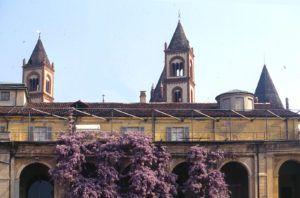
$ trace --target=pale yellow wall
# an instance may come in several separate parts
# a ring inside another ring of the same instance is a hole
[[[151,136],[154,136],[155,141],[166,140],[166,127],[190,127],[190,141],[222,141],[226,140],[230,141],[247,140],[282,140],[289,139],[299,139],[298,129],[297,125],[300,123],[295,118],[291,118],[286,121],[279,118],[257,118],[253,120],[248,120],[244,118],[217,118],[217,120],[202,118],[191,119],[187,118],[182,121],[171,118],[156,118],[154,129],[151,117],[146,118],[146,120],[141,120],[129,117],[117,118],[108,121],[90,117],[84,117],[75,119],[77,124],[99,124],[101,128],[101,131],[108,132],[113,131],[120,132],[122,127],[145,127],[145,132]],[[53,126],[53,133],[62,130],[68,130],[68,122],[54,117],[31,117],[32,119],[30,123],[27,117],[6,117],[8,120],[8,129],[12,141],[23,141],[28,139],[28,126],[42,127]],[[6,125],[6,122],[4,118],[0,118],[0,125]],[[155,135],[151,133],[155,129]]]

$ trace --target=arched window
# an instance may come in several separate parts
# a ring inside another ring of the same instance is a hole
[[[172,76],[183,76],[183,62],[175,62],[177,63],[172,63]]]
[[[182,102],[182,89],[178,87],[176,88],[174,88],[173,91],[173,102]]]
[[[37,75],[32,75],[31,77],[30,75],[29,82],[29,90],[32,91],[38,91],[39,87],[39,79]]]
[[[47,76],[46,79],[46,84],[45,82],[46,86],[46,91],[47,93],[51,93],[51,81],[49,76]]]

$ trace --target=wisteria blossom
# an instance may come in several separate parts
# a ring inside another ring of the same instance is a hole
[[[171,198],[176,196],[176,175],[168,172],[168,162],[171,156],[166,152],[166,148],[162,146],[157,146],[153,144],[150,137],[142,133],[125,133],[122,137],[115,134],[105,133],[75,132],[73,121],[71,118],[69,132],[60,132],[60,138],[56,147],[56,157],[57,165],[49,171],[53,179],[57,181],[59,185],[63,186],[67,195],[73,198],[116,198],[120,197],[141,198]],[[127,168],[122,166],[127,163]]]
[[[218,164],[224,159],[224,154],[221,150],[212,151],[204,147],[201,147],[197,145],[192,147],[191,147],[189,153],[188,151],[187,160],[190,164],[188,173],[189,177],[187,181],[184,184],[184,192],[191,192],[194,196],[192,197],[203,198],[229,198],[229,194],[227,186],[224,179],[224,174],[217,169]]]

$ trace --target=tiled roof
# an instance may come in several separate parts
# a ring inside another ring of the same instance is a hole
[[[242,117],[230,110],[221,110],[217,109],[217,103],[84,103],[89,107],[80,109],[80,110],[96,116],[107,117],[111,117],[113,109],[121,110],[113,113],[114,117],[127,117],[131,114],[140,117],[152,117],[152,115],[156,117],[168,117],[158,111],[160,111],[176,117],[183,117],[187,118],[192,116],[195,117],[205,117],[205,114],[212,117]],[[41,111],[61,116],[67,117],[70,113],[71,106],[75,103],[71,102],[68,102],[66,103],[30,103],[25,107],[22,108],[18,107],[0,107],[0,115],[17,115],[28,116],[30,111],[30,116],[45,116],[46,114],[41,112]],[[249,117],[278,117],[276,116],[285,117],[300,117],[300,115],[291,111],[283,109],[276,109],[270,104],[255,104],[255,110],[243,112],[239,111],[240,114]],[[74,110],[74,115],[82,116],[86,116],[85,114],[75,111]],[[203,114],[196,112],[200,110]],[[37,111],[33,109],[41,110]],[[127,113],[125,114],[119,111]]]
[[[283,106],[280,99],[275,87],[270,76],[268,71],[266,67],[266,65],[264,65],[259,81],[257,87],[255,91],[255,97],[258,97],[258,101],[262,103],[270,102],[272,104],[278,108],[283,108]]]
[[[180,22],[181,21],[179,21],[177,26],[170,43],[168,47],[169,50],[184,50],[189,49],[189,41],[187,39],[182,26]]]
[[[41,39],[39,38],[36,45],[28,62],[26,65],[26,66],[39,65],[45,65],[50,66],[50,63],[45,50],[43,45]]]

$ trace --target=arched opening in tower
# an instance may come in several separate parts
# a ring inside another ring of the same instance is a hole
[[[300,165],[298,162],[291,160],[289,160],[282,164],[279,170],[279,198],[299,198],[300,196]]]
[[[230,192],[230,197],[233,198],[239,198],[244,197],[242,198],[247,198],[249,197],[248,180],[248,173],[244,166],[241,164],[237,162],[229,162],[222,167],[221,170],[225,175],[225,181],[228,185],[228,188]]]
[[[175,88],[173,92],[173,101],[176,102],[182,102],[182,90],[178,88]]]
[[[46,166],[42,164],[38,163],[34,163],[29,165],[22,170],[20,178],[20,198],[53,198],[54,189],[53,184],[48,173],[49,168]]]

